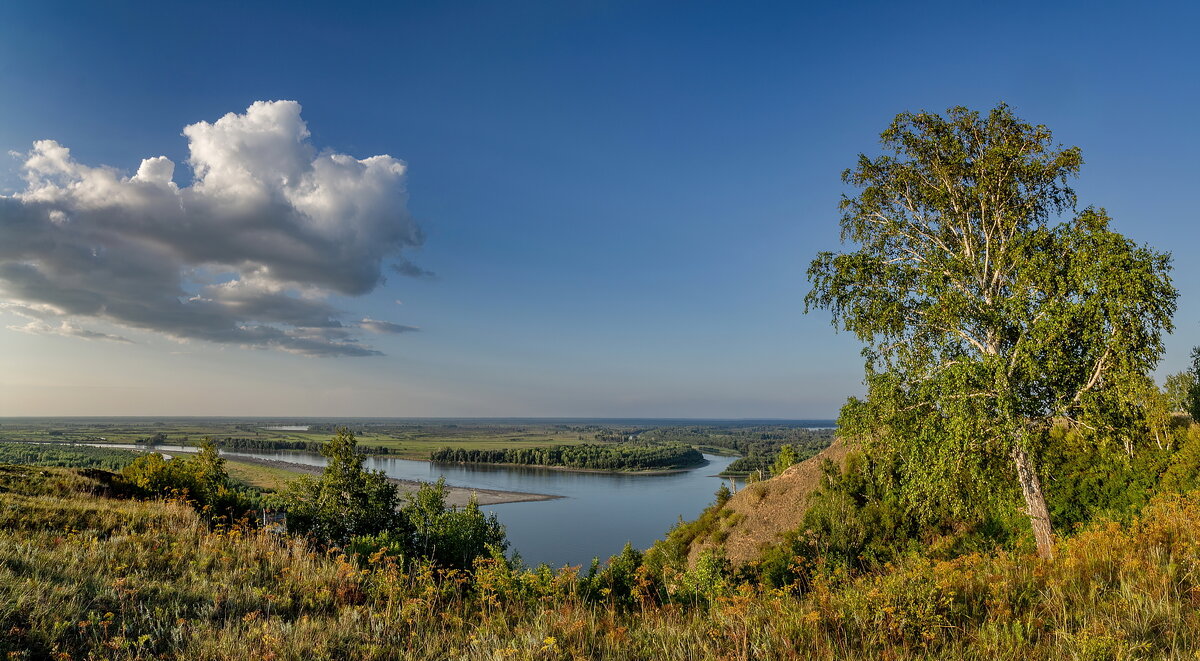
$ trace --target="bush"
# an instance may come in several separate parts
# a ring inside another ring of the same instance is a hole
[[[304,476],[288,483],[280,495],[280,501],[287,513],[288,531],[303,535],[322,545],[344,547],[355,537],[366,537],[388,532],[404,537],[412,531],[408,520],[397,513],[399,499],[395,488],[382,472],[364,469],[365,456],[356,450],[357,443],[354,434],[345,427],[339,429],[334,437],[321,446],[321,453],[330,460],[319,478]]]
[[[365,457],[357,451],[354,433],[343,427],[320,450],[330,460],[319,478],[305,476],[288,483],[280,498],[287,513],[289,531],[302,535],[325,547],[343,547],[360,557],[369,557],[380,551],[405,561],[420,559],[444,568],[469,569],[477,558],[507,547],[504,528],[494,515],[485,515],[473,499],[465,508],[455,508],[446,504],[447,489],[443,480],[422,486],[404,500],[382,472],[364,469]]]
[[[150,453],[140,456],[125,467],[121,473],[124,478],[146,494],[160,496],[178,496],[216,515],[238,519],[253,507],[253,503],[233,487],[224,465],[225,461],[212,443],[204,442],[198,454],[192,457],[167,459],[157,453]]]
[[[407,521],[410,532],[409,550],[411,554],[428,559],[442,567],[466,569],[472,566],[476,558],[489,555],[489,546],[503,551],[507,546],[505,530],[494,514],[484,515],[473,497],[466,507],[460,509],[445,505],[447,489],[442,478],[436,484],[423,484],[400,510],[400,517]]]

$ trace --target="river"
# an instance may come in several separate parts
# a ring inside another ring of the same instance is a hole
[[[483,511],[494,512],[506,528],[511,548],[530,566],[544,563],[557,567],[565,565],[588,565],[594,556],[604,560],[620,551],[626,542],[645,550],[681,519],[692,520],[711,502],[723,479],[715,477],[736,458],[707,455],[708,464],[685,471],[659,475],[577,472],[522,467],[446,464],[382,457],[367,457],[366,466],[402,480],[434,481],[444,475],[447,485],[557,495],[559,499],[483,506]],[[240,456],[322,466],[327,460],[319,454],[299,451],[242,451],[222,451],[222,455],[234,458]],[[166,445],[154,449],[168,453],[185,449]]]
[[[691,470],[661,475],[577,472],[521,467],[446,464],[382,457],[369,457],[365,465],[397,479],[435,481],[442,475],[448,485],[558,495],[556,500],[489,505],[481,509],[495,513],[506,528],[511,550],[517,552],[528,565],[587,565],[594,556],[603,560],[619,552],[627,541],[642,550],[661,537],[680,519],[693,520],[711,502],[722,481],[717,475],[736,458],[705,455],[709,463]],[[325,458],[318,454],[302,452],[258,452],[243,451],[225,453],[232,458],[239,455],[324,466]]]

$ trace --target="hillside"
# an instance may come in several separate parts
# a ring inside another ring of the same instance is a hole
[[[841,463],[850,450],[847,443],[839,438],[818,454],[789,468],[779,476],[752,484],[738,491],[715,514],[718,523],[707,530],[707,534],[699,535],[691,542],[688,554],[689,562],[693,563],[704,550],[724,548],[726,556],[735,566],[758,559],[763,547],[778,540],[780,534],[799,526],[803,518],[808,499],[820,484],[822,462],[826,459]]]
[[[598,576],[514,568],[496,558],[480,560],[472,570],[441,570],[419,562],[406,567],[383,553],[369,559],[317,551],[301,540],[251,528],[214,526],[186,505],[125,499],[119,478],[111,473],[0,465],[0,657],[15,659],[305,659],[474,659],[531,661],[677,659],[897,659],[1184,659],[1200,648],[1200,615],[1194,600],[1200,585],[1200,495],[1160,497],[1126,525],[1101,521],[1060,542],[1054,562],[1016,553],[974,554],[945,561],[910,556],[880,571],[854,576],[814,574],[808,587],[768,588],[692,571],[657,579],[637,566],[638,553],[624,554]],[[805,467],[797,467],[785,483],[798,495]]]

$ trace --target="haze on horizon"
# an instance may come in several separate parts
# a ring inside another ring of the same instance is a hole
[[[114,7],[78,2],[8,4],[0,8],[0,151],[0,310],[0,416],[118,416],[716,418],[828,419],[863,386],[860,348],[849,334],[835,334],[826,313],[803,314],[806,268],[817,250],[836,248],[840,175],[900,111],[965,106],[985,110],[1005,100],[1027,121],[1048,125],[1059,143],[1081,146],[1086,163],[1075,186],[1082,204],[1107,207],[1119,232],[1174,254],[1180,309],[1160,374],[1180,370],[1200,338],[1200,265],[1189,250],[1200,238],[1191,192],[1200,170],[1191,156],[1200,140],[1193,118],[1200,87],[1192,69],[1200,50],[1191,32],[1200,11],[1190,3],[1017,4],[988,5],[863,3],[847,6],[542,1],[456,5],[341,3],[283,10],[215,2],[199,13],[139,1]]]

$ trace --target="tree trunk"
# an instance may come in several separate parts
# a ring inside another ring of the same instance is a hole
[[[1039,479],[1027,453],[1017,443],[1012,450],[1012,456],[1026,505],[1039,556],[1048,559],[1053,558],[1053,539],[1051,523]]]

